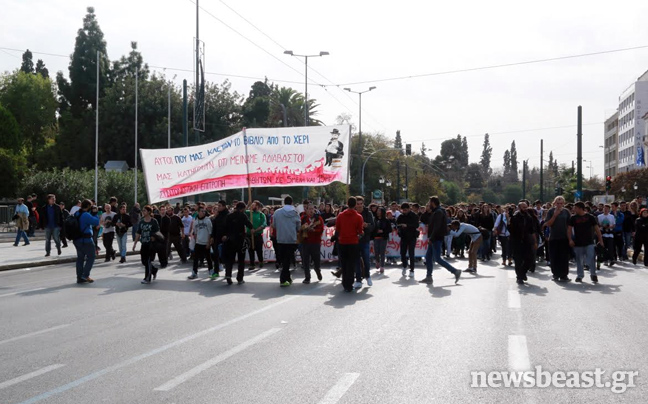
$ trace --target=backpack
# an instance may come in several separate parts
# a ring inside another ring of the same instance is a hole
[[[76,215],[71,215],[65,219],[64,224],[65,236],[70,240],[75,240],[83,237],[84,235],[81,229],[80,224],[80,215],[74,214]]]

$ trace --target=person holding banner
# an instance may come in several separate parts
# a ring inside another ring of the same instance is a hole
[[[224,245],[226,273],[226,278],[228,285],[233,285],[232,275],[234,260],[238,258],[238,266],[237,281],[239,285],[244,284],[245,256],[246,248],[245,244],[246,238],[246,232],[245,228],[252,229],[253,225],[245,214],[245,210],[246,206],[244,202],[238,202],[235,207],[235,211],[231,213],[227,214],[225,222],[225,235],[222,239]]]
[[[291,285],[292,281],[290,273],[290,264],[297,247],[297,234],[301,225],[301,221],[298,213],[293,205],[293,198],[289,195],[284,198],[284,207],[275,211],[272,225],[276,231],[278,256],[281,257],[281,262],[282,266],[280,278],[280,287],[287,287]]]
[[[249,270],[256,270],[254,253],[256,252],[259,263],[259,268],[263,268],[263,230],[267,227],[266,216],[260,210],[262,206],[258,200],[251,203],[251,214],[249,209],[245,212],[248,217],[252,217],[251,223],[252,221],[253,229],[247,229],[248,249],[250,260],[250,266]],[[254,239],[254,244],[251,240],[252,236]]]
[[[300,230],[302,242],[302,263],[304,268],[305,274],[304,284],[309,284],[311,279],[310,268],[310,262],[313,261],[314,269],[319,281],[323,280],[320,268],[320,264],[321,258],[320,251],[322,235],[324,228],[324,222],[320,215],[315,215],[315,206],[310,204],[301,220],[302,226]]]

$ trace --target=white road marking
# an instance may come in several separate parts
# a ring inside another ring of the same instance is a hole
[[[16,341],[22,339],[27,338],[56,330],[67,327],[71,324],[64,324],[62,325],[61,325],[42,330],[23,335],[0,341],[0,345],[7,343]]]
[[[0,297],[4,297],[17,295],[25,293],[29,293],[32,292],[47,289],[43,287],[41,288],[39,288],[28,290],[16,292],[0,295]]]
[[[519,292],[516,290],[509,290],[508,293],[508,307],[512,309],[520,309],[521,307],[521,300]]]
[[[49,372],[62,367],[66,365],[63,364],[54,364],[56,365],[51,365],[13,379],[0,383],[0,390],[22,382],[33,378]]]
[[[36,403],[67,391],[105,375],[116,371],[139,362],[143,360],[176,347],[232,325],[247,319],[258,314],[265,312],[285,303],[292,301],[300,297],[308,295],[324,287],[332,285],[329,282],[300,294],[288,297],[249,313],[245,314],[209,328],[195,333],[160,347],[136,356],[90,374],[26,400],[19,404],[29,404]]]
[[[357,373],[347,373],[342,376],[334,386],[328,391],[326,395],[323,399],[319,401],[319,404],[336,404],[343,396],[347,391],[355,382],[360,375]]]
[[[204,371],[209,369],[226,360],[238,353],[248,348],[273,335],[281,330],[280,328],[273,328],[223,353],[196,367],[178,376],[164,384],[154,389],[156,391],[169,391],[181,384],[196,376]]]
[[[509,335],[508,340],[508,349],[509,369],[517,371],[522,371],[530,369],[530,363],[527,345],[527,340],[525,335]]]

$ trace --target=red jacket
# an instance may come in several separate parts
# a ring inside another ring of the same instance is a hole
[[[354,209],[346,209],[345,211],[339,214],[336,220],[336,228],[339,244],[359,244],[359,236],[362,236],[364,232],[363,226],[364,222],[362,215]]]
[[[308,232],[308,235],[304,242],[310,244],[321,244],[321,238],[324,228],[324,224],[323,220],[320,215],[313,215],[313,221],[316,223],[313,230]],[[301,219],[302,225],[311,223],[307,215],[303,215]]]

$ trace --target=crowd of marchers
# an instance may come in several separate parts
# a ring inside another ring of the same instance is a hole
[[[114,197],[103,205],[91,200],[78,201],[67,211],[65,203],[56,201],[56,195],[48,195],[44,207],[37,206],[35,194],[25,200],[19,197],[14,214],[17,230],[15,246],[23,239],[26,246],[36,227],[45,230],[45,256],[51,256],[53,242],[58,254],[72,241],[77,251],[76,273],[78,283],[93,283],[90,275],[95,259],[102,249],[98,243],[101,238],[106,262],[120,257],[120,263],[126,262],[128,237],[133,238],[133,252],[139,247],[140,261],[144,268],[143,285],[156,279],[159,268],[165,268],[175,252],[182,264],[192,261],[189,279],[198,279],[200,268],[206,267],[210,279],[216,279],[223,274],[228,284],[233,284],[233,268],[237,265],[236,280],[239,285],[245,283],[246,257],[251,271],[264,267],[263,232],[269,227],[269,238],[276,257],[275,266],[280,272],[280,286],[287,287],[293,283],[292,277],[299,256],[304,274],[303,284],[311,284],[311,268],[321,282],[321,244],[325,227],[335,229],[331,240],[337,268],[332,274],[342,279],[342,286],[349,292],[372,284],[371,272],[383,273],[387,264],[398,265],[397,259],[386,255],[388,242],[398,235],[402,276],[414,278],[416,265],[423,265],[425,275],[418,282],[432,284],[435,264],[449,271],[457,283],[463,273],[451,264],[452,260],[468,259],[468,268],[462,272],[477,274],[479,260],[488,262],[499,247],[502,266],[515,266],[517,282],[522,285],[534,271],[538,262],[544,260],[550,267],[555,281],[568,283],[570,260],[576,263],[576,282],[583,282],[585,269],[589,271],[591,282],[598,282],[597,272],[602,264],[613,266],[616,262],[632,259],[635,266],[641,251],[648,249],[648,212],[641,197],[629,202],[614,202],[609,205],[580,202],[566,204],[563,197],[556,197],[552,203],[521,201],[517,204],[467,203],[445,206],[435,195],[424,205],[416,203],[365,204],[364,197],[350,197],[343,206],[324,202],[316,206],[307,200],[297,205],[289,195],[281,206],[265,206],[258,201],[179,204],[130,206]],[[427,236],[427,250],[424,257],[417,257],[414,250],[422,228]],[[644,254],[644,265],[648,267],[648,255]]]

